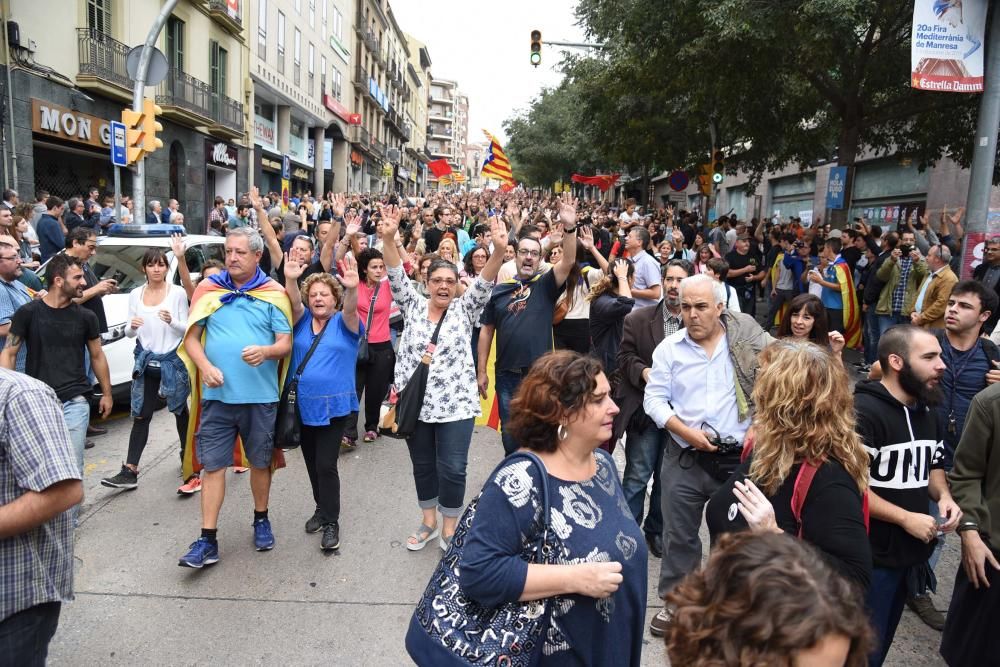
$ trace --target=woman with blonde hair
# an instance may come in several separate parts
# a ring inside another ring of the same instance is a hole
[[[856,432],[851,384],[841,361],[814,343],[782,340],[763,350],[760,369],[752,394],[756,410],[753,425],[753,444],[751,454],[708,503],[706,519],[713,542],[723,533],[747,529],[790,533],[810,543],[823,553],[832,567],[867,591],[871,579],[872,559],[866,524],[865,498],[869,476],[869,458]]]
[[[440,258],[449,262],[457,266],[461,264],[458,251],[457,244],[450,236],[445,236],[440,242],[436,252]]]

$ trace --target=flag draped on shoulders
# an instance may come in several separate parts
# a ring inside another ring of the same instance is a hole
[[[191,328],[209,317],[219,309],[239,298],[257,299],[274,305],[286,318],[291,329],[293,321],[290,301],[283,287],[268,276],[258,267],[254,278],[238,289],[226,271],[201,281],[193,295],[185,337]],[[202,469],[195,450],[194,441],[201,419],[202,381],[200,372],[188,354],[182,341],[177,351],[187,370],[191,381],[190,410],[183,462],[183,476],[185,480]],[[234,466],[249,467],[249,463],[240,440],[238,436],[234,443]],[[288,359],[282,359],[278,365],[278,387],[283,387],[288,365]],[[272,460],[272,470],[285,466],[282,450],[275,448]],[[203,329],[201,336],[202,345],[205,341],[206,333]]]
[[[861,315],[851,272],[849,267],[845,260],[838,256],[833,265],[835,269],[837,279],[840,289],[843,305],[843,324],[846,347],[854,349],[860,349],[862,345]]]

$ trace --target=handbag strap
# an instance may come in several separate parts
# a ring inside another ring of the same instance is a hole
[[[429,365],[436,349],[437,340],[443,323],[448,311],[446,307],[436,325],[429,343],[420,362]]]
[[[364,340],[368,340],[376,302],[381,284],[380,280],[376,285],[370,303],[369,311],[366,320],[364,336]]]
[[[508,456],[505,460],[506,462],[518,457],[528,458],[539,470],[541,474],[541,501],[543,510],[542,517],[542,529],[539,535],[538,544],[535,555],[538,563],[544,563],[543,556],[543,552],[550,528],[550,501],[547,482],[548,478],[547,470],[544,464],[538,456],[532,452],[528,451],[517,451]]]
[[[308,351],[296,370],[294,377],[294,379],[298,379],[301,375],[323,336],[331,320],[327,320],[324,324],[319,333],[315,337]]]

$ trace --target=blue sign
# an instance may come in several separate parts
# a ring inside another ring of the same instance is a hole
[[[287,155],[282,155],[282,164],[281,177],[286,180],[290,179],[290,157]]]
[[[844,166],[830,168],[826,197],[826,208],[831,209],[843,209],[845,206],[845,194],[848,175],[848,167]]]
[[[126,127],[124,123],[117,121],[110,121],[111,148],[111,161],[113,165],[120,167],[125,167],[128,163],[127,154]]]

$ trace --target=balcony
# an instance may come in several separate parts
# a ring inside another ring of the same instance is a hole
[[[370,146],[370,134],[367,129],[359,125],[354,126],[354,131],[352,135],[351,141],[359,147],[367,150]]]
[[[210,129],[215,133],[227,135],[234,139],[243,136],[245,122],[243,104],[221,93],[212,93],[211,102],[211,108],[213,123]]]
[[[79,72],[77,76],[77,84],[82,88],[100,89],[127,100],[131,100],[132,82],[126,71],[126,59],[129,49],[127,45],[112,38],[101,32],[85,28],[77,28],[78,40]]]
[[[365,70],[361,65],[356,65],[354,76],[352,83],[359,92],[367,91],[369,87],[369,78]]]
[[[243,28],[242,20],[239,11],[233,12],[229,9],[227,0],[208,0],[209,15],[225,27],[230,32],[237,36],[241,35]]]
[[[412,126],[408,123],[404,123],[402,130],[402,135],[404,142],[408,143],[412,137]]]
[[[382,159],[386,158],[386,145],[382,142],[374,138],[371,142],[371,149],[374,154],[378,157]]]
[[[453,135],[452,127],[443,127],[432,125],[428,127],[428,133],[430,137],[441,139],[451,139]]]
[[[163,109],[166,117],[191,125],[210,125],[214,122],[212,103],[213,93],[209,85],[181,71],[171,68],[164,81],[157,86],[155,100]]]

